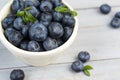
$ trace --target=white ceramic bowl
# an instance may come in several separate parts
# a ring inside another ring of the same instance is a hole
[[[75,17],[76,22],[75,25],[74,30],[71,36],[67,42],[66,42],[61,46],[55,49],[49,51],[41,52],[33,52],[25,51],[14,46],[9,42],[8,41],[5,37],[4,35],[4,31],[2,27],[1,22],[7,15],[8,14],[10,13],[10,7],[13,1],[14,0],[10,0],[9,3],[8,3],[4,6],[0,12],[0,39],[3,45],[13,54],[18,58],[22,60],[26,63],[30,65],[37,66],[42,66],[50,64],[52,61],[59,57],[59,55],[63,53],[62,51],[64,51],[71,45],[75,38],[77,34],[78,26],[77,18]],[[64,0],[63,3],[67,5],[71,10],[73,10]]]

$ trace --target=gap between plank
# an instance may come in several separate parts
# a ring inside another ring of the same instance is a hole
[[[13,69],[24,68],[31,68],[35,66],[20,66],[18,67],[14,67],[4,68],[0,68],[0,71],[5,70]],[[91,60],[88,62],[92,62],[105,61],[116,60],[120,60],[120,58],[111,58],[109,59],[105,59],[95,60]],[[66,62],[62,63],[58,63],[46,65],[49,66],[54,65],[58,65],[69,64],[73,62]],[[41,66],[39,67],[43,67],[45,66]]]

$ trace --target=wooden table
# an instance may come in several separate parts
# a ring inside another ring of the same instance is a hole
[[[120,0],[73,0],[66,0],[78,13],[79,25],[79,29],[77,37],[74,42],[69,49],[65,51],[65,54],[61,56],[55,61],[51,64],[47,66],[43,67],[34,67],[27,65],[19,60],[15,57],[0,43],[0,80],[10,80],[9,78],[10,72],[14,69],[19,69],[19,68],[24,70],[26,75],[26,79],[24,80],[120,80],[119,77],[120,79],[120,29],[114,29],[110,28],[109,24],[114,15],[117,11],[120,11]],[[86,76],[82,73],[74,73],[70,71],[70,66],[72,62],[76,60],[76,56],[78,55],[79,51],[86,51],[90,52],[91,56],[91,60],[88,64],[92,65],[94,69],[91,72],[91,76],[89,77]],[[112,6],[112,10],[110,14],[108,15],[104,15],[99,12],[99,6],[104,3],[107,3],[111,5]],[[10,0],[0,0],[0,9],[2,9],[2,7]]]

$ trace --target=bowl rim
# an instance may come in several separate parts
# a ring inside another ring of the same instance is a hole
[[[5,37],[4,33],[2,32],[4,32],[2,26],[1,21],[2,23],[2,21],[1,17],[2,19],[1,15],[0,16],[0,28],[1,32],[0,30],[1,37],[0,35],[0,40],[4,46],[8,49],[9,47],[9,50],[13,50],[13,49],[18,51],[21,53],[19,54],[33,55],[50,55],[55,54],[62,49],[63,50],[64,50],[71,45],[73,41],[77,34],[78,28],[78,22],[77,17],[74,17],[75,21],[75,24],[72,35],[70,37],[65,43],[58,47],[52,50],[41,52],[34,52],[23,50],[15,46],[8,41]],[[8,2],[1,10],[0,13],[1,14],[1,12],[3,12],[5,7],[9,5],[13,2],[13,0],[9,0],[12,2]],[[68,6],[72,11],[73,9],[73,8],[63,0],[63,3]]]

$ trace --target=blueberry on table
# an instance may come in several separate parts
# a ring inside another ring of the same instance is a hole
[[[52,19],[52,17],[51,13],[45,12],[41,14],[40,20],[43,21],[49,21],[49,23]]]
[[[38,42],[36,41],[31,41],[28,43],[27,50],[30,51],[35,52],[39,52],[41,49],[41,47],[40,47]]]
[[[10,79],[13,80],[24,80],[25,75],[23,70],[17,69],[15,70],[13,70],[10,75]]]
[[[53,38],[57,39],[63,36],[64,32],[64,30],[61,24],[57,22],[52,22],[48,27],[49,35]]]
[[[111,6],[108,5],[108,4],[104,4],[100,6],[100,9],[101,13],[106,14],[108,14],[111,10]]]
[[[117,12],[115,15],[116,18],[120,18],[120,12]]]
[[[15,19],[13,25],[14,28],[18,30],[22,30],[23,24],[24,26],[23,21],[21,17],[19,17]]]
[[[11,9],[13,13],[15,13],[20,9],[20,5],[18,0],[13,0],[13,2],[11,6]]]
[[[90,54],[88,52],[84,51],[83,51],[79,53],[78,58],[78,59],[84,63],[90,60]]]
[[[80,72],[84,70],[84,66],[82,62],[80,61],[76,61],[72,63],[71,68],[72,70],[76,72]]]
[[[62,0],[52,0],[50,1],[54,4],[54,8],[55,7],[63,5],[62,2]]]
[[[37,9],[36,7],[32,6],[31,7],[32,9],[27,12],[29,12],[35,17],[37,18],[38,17],[40,13]]]
[[[58,12],[53,12],[53,20],[56,21],[61,22],[63,18],[63,14]]]
[[[28,45],[28,41],[22,41],[20,44],[20,49],[27,50]]]
[[[48,30],[47,29],[43,24],[39,23],[36,23],[32,25],[29,30],[29,36],[31,40],[40,41],[38,42],[43,41],[46,39],[46,38],[48,34]]]
[[[63,20],[62,21],[63,25],[69,26],[73,27],[75,25],[75,21],[74,17],[73,17],[68,14],[64,14]]]
[[[41,11],[46,12],[51,12],[53,10],[53,6],[51,2],[46,0],[42,0],[44,1],[41,1],[40,8]]]
[[[111,26],[111,27],[115,28],[119,28],[120,26],[120,18],[113,18],[110,24]]]
[[[64,27],[64,32],[63,37],[62,37],[64,41],[66,41],[70,38],[71,34],[72,36],[73,28],[68,27]]]
[[[57,48],[59,46],[56,39],[53,39],[49,37],[47,37],[47,38],[43,43],[43,45],[44,49],[48,51],[49,50],[51,50]]]
[[[23,39],[23,35],[18,31],[14,30],[16,29],[11,28],[7,28],[5,31],[5,35],[9,42],[16,46],[18,46],[22,40]]]

